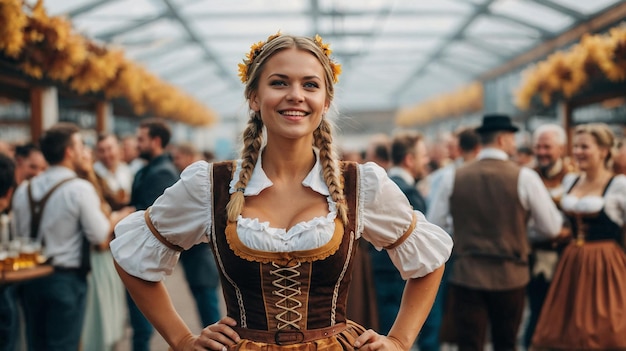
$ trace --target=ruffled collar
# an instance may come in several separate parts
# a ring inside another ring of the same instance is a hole
[[[252,196],[257,195],[263,190],[272,186],[273,184],[262,168],[262,150],[261,150],[250,179],[244,193],[245,196]],[[314,166],[305,178],[302,183],[303,186],[308,187],[324,196],[329,196],[330,194],[329,190],[323,178],[322,166],[319,157],[319,151],[317,148],[313,148],[316,159]],[[235,172],[229,186],[230,186],[229,191],[231,194],[235,192],[235,186],[238,180],[241,169],[242,160],[238,160]]]

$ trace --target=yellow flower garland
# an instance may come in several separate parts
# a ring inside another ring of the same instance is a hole
[[[160,117],[169,118],[194,125],[206,125],[212,123],[217,119],[216,114],[194,99],[149,73],[140,66],[126,59],[121,51],[100,46],[86,38],[74,33],[70,22],[63,17],[50,17],[46,14],[42,0],[40,0],[31,8],[19,0],[0,0],[0,52],[17,60],[22,71],[32,77],[39,79],[46,77],[67,85],[79,94],[103,92],[108,99],[123,98],[130,102],[135,114],[140,115],[151,113]]]
[[[584,35],[579,43],[566,51],[558,51],[551,55],[545,60],[537,63],[524,71],[522,82],[515,93],[515,105],[520,109],[525,110],[531,107],[531,103],[534,97],[538,96],[542,105],[549,106],[558,95],[566,98],[570,98],[581,91],[584,87],[591,83],[591,79],[604,78],[612,82],[626,81],[626,26],[622,25],[610,30],[608,34],[598,35]]]
[[[22,1],[18,0],[0,0],[0,23],[3,23],[0,27],[0,51],[3,51],[8,57],[16,57],[22,49],[24,40],[24,30],[29,20],[22,10]]]
[[[395,121],[398,126],[409,126],[419,124],[425,124],[436,119],[461,116],[467,114],[481,111],[483,107],[483,86],[481,82],[474,82],[451,93],[441,95],[411,107],[400,109],[397,114]]]

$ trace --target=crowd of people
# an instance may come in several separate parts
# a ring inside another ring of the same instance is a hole
[[[115,134],[100,134],[90,147],[82,139],[83,132],[74,124],[61,122],[46,130],[37,144],[14,145],[4,142],[1,155],[2,170],[11,181],[3,180],[2,215],[10,223],[3,229],[2,250],[20,250],[20,246],[36,243],[42,247],[42,253],[54,267],[54,274],[38,279],[0,285],[0,350],[14,351],[26,347],[30,350],[71,350],[79,347],[83,350],[112,350],[124,338],[126,325],[131,325],[133,350],[149,350],[153,329],[127,294],[115,268],[109,247],[115,224],[131,213],[149,206],[168,187],[175,183],[184,168],[203,157],[201,152],[188,143],[170,144],[171,131],[166,122],[156,119],[149,119],[141,122],[135,135],[127,135],[120,139]],[[198,245],[181,257],[184,273],[195,301],[199,317],[204,327],[220,319],[217,271],[208,246]]]
[[[428,220],[446,230],[454,238],[454,249],[446,268],[437,298],[416,343],[420,350],[439,350],[443,347],[456,347],[460,350],[483,350],[488,334],[493,350],[511,350],[519,346],[535,350],[620,349],[626,347],[622,318],[626,306],[620,297],[625,277],[624,239],[626,215],[626,150],[623,139],[617,138],[609,126],[601,123],[582,124],[572,129],[571,150],[567,150],[568,135],[560,125],[548,123],[541,125],[533,131],[530,144],[518,144],[515,135],[519,128],[505,115],[485,115],[481,126],[461,128],[436,147],[425,145],[425,138],[416,132],[402,132],[388,137],[374,136],[365,152],[346,154],[359,162],[374,162],[387,169],[388,174],[406,194],[413,207],[425,213]],[[401,278],[389,269],[384,256],[370,246],[370,256],[378,319],[374,324],[384,332],[398,309],[401,294]],[[441,150],[447,150],[448,156],[442,156]],[[412,136],[407,144],[407,134]]]
[[[0,146],[0,205],[11,223],[10,239],[40,244],[55,272],[42,278],[0,286],[0,350],[16,350],[21,306],[29,350],[112,350],[130,321],[133,351],[148,350],[151,337],[156,330],[174,350],[410,350],[440,350],[448,343],[462,350],[483,350],[488,341],[496,351],[523,347],[534,350],[626,349],[626,301],[622,297],[626,282],[625,226],[626,220],[626,147],[605,123],[578,124],[570,135],[557,124],[545,124],[533,131],[532,145],[519,145],[515,136],[519,129],[508,115],[486,114],[478,126],[465,127],[433,142],[415,130],[376,136],[364,151],[336,153],[332,122],[328,117],[340,68],[321,39],[278,34],[254,45],[239,69],[250,113],[244,132],[239,160],[205,159],[190,143],[170,144],[170,128],[160,119],[146,119],[140,123],[134,136],[122,138],[109,134],[99,136],[92,151],[84,145],[79,128],[70,123],[60,123],[45,131],[38,145]],[[205,329],[195,336],[174,308],[163,282],[180,260]],[[218,311],[219,286],[225,303],[226,317]]]

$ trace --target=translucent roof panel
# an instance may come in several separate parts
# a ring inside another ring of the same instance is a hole
[[[279,30],[285,33],[311,36],[318,33],[331,45],[335,59],[344,66],[336,92],[336,103],[340,112],[392,109],[418,103],[437,94],[450,92],[546,40],[550,39],[622,1],[616,0],[428,0],[228,0],[81,0],[63,1],[45,0],[45,5],[50,15],[64,15],[70,18],[78,31],[101,42],[122,47],[128,57],[146,66],[149,70],[201,100],[225,118],[246,116],[246,106],[243,96],[243,87],[237,75],[237,67],[252,44],[264,39]],[[31,6],[37,0],[26,0]]]
[[[535,26],[553,32],[558,31],[565,27],[570,25],[574,22],[573,18],[561,12],[552,9],[531,1],[507,0],[501,0],[494,3],[490,8],[492,14],[504,16],[513,23],[517,23],[521,25]]]

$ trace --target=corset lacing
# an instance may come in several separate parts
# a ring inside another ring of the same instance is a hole
[[[279,313],[274,317],[278,320],[277,329],[282,330],[290,326],[294,329],[300,329],[298,323],[303,317],[301,313],[296,310],[303,305],[296,297],[301,295],[300,283],[297,278],[301,275],[298,269],[301,265],[301,262],[289,267],[280,266],[273,262],[271,263],[276,269],[270,271],[270,274],[279,277],[271,283],[278,289],[271,293],[282,298],[276,302],[275,306],[283,311]]]

